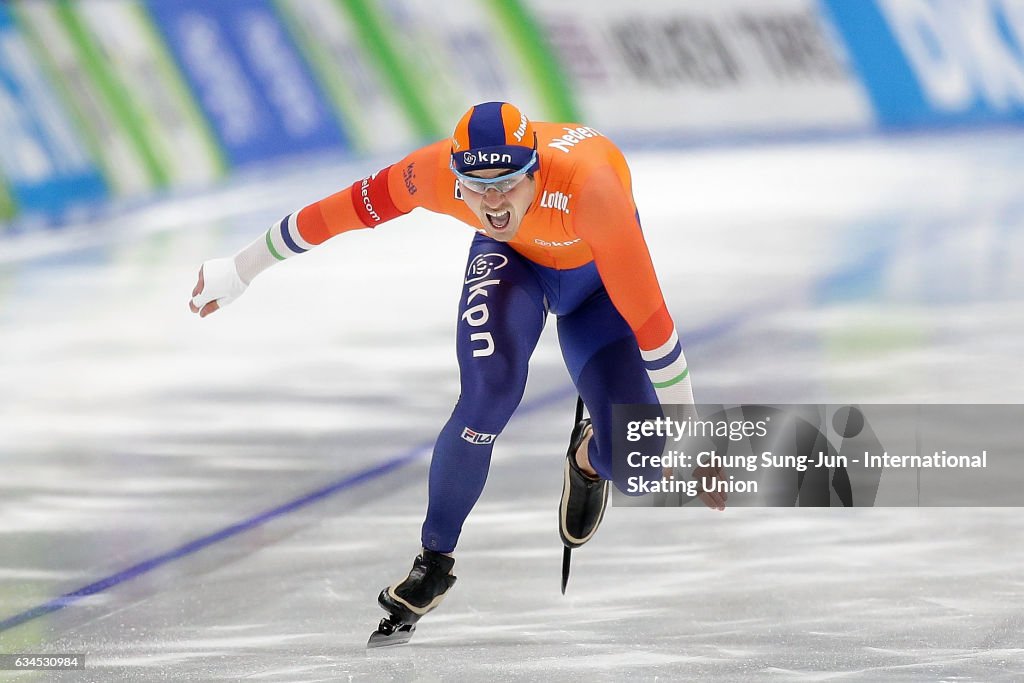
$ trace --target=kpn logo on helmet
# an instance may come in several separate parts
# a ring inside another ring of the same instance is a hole
[[[494,152],[477,152],[479,153],[466,152],[463,157],[463,161],[466,165],[471,166],[482,164],[512,163],[512,158],[511,154]]]

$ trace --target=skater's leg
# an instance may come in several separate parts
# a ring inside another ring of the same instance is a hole
[[[602,479],[613,479],[612,452],[612,404],[658,404],[658,399],[645,368],[633,333],[602,289],[594,294],[583,304],[575,310],[558,318],[559,341],[570,374],[589,411],[593,425],[593,435],[587,448],[589,464]],[[661,473],[656,467],[649,472],[636,471],[636,474],[658,478]],[[616,482],[616,486],[622,490],[624,482]]]
[[[526,383],[528,362],[541,333],[545,318],[544,295],[533,270],[510,247],[478,235],[471,248],[467,273],[460,301],[457,344],[462,395],[436,442],[430,467],[428,512],[422,530],[423,548],[443,553],[453,552],[465,520],[482,491],[486,479],[493,445],[521,400]]]

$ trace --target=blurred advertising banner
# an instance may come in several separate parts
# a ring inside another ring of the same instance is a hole
[[[558,81],[560,71],[531,19],[519,1],[451,0],[441,3],[430,0],[389,0],[382,2],[351,0],[345,5],[369,47],[387,70],[390,85],[410,114],[420,135],[427,139],[439,139],[449,136],[453,125],[469,106],[482,101],[499,100],[515,101],[533,118],[541,120],[561,120],[574,117],[570,90]]]
[[[274,7],[266,0],[234,0],[230,2],[210,2],[203,0],[146,0],[149,10],[231,164],[240,167],[268,160],[310,153],[345,149],[346,140],[301,54],[279,19]]]
[[[163,174],[142,129],[134,125],[125,97],[110,82],[104,87],[102,66],[86,60],[76,47],[69,24],[66,20],[67,9],[53,2],[29,2],[13,4],[13,10],[27,35],[38,48],[36,52],[43,67],[53,74],[53,81],[63,96],[70,113],[76,120],[83,135],[113,192],[117,195],[137,195],[154,187]]]
[[[83,0],[79,2],[60,4],[60,16],[97,88],[122,112],[121,120],[140,141],[158,185],[176,186],[207,183],[223,174],[223,161],[206,124],[143,6],[134,0]]]
[[[535,0],[527,0],[563,64],[582,110],[581,117],[589,124],[625,139],[677,139],[708,135],[867,128],[873,121],[869,101],[847,68],[840,46],[833,40],[814,0],[721,0],[711,3],[651,0],[640,5],[608,2],[592,3],[583,8]]]
[[[393,67],[388,58],[378,58],[382,47],[361,29],[359,12],[351,8],[352,3],[335,0],[276,0],[275,5],[310,65],[331,106],[347,132],[353,152],[360,154],[390,154],[406,152],[432,136],[433,132],[417,113],[415,105],[407,106],[408,94],[395,85],[391,73]]]
[[[67,210],[106,197],[140,197],[162,188],[205,188],[231,171],[320,154],[390,156],[448,136],[456,119],[472,104],[492,100],[513,100],[534,119],[586,123],[628,145],[823,134],[897,127],[1000,124],[1024,120],[1024,13],[1018,0],[655,0],[630,4],[598,0],[583,5],[532,0],[12,0],[0,3],[0,219],[67,218]]]
[[[11,197],[5,183],[4,179],[0,177],[0,221],[6,220],[10,218],[14,215],[15,208]],[[3,232],[3,226],[0,224],[0,236]]]
[[[882,124],[896,126],[931,124],[990,123],[1024,120],[1024,6],[1011,0],[868,0],[853,3],[845,0],[822,0],[825,11],[846,43],[852,59],[866,87]]]
[[[107,187],[74,125],[39,64],[31,47],[17,27],[15,20],[6,5],[0,5],[0,176],[8,188],[0,190],[0,216],[13,212],[13,208],[65,217],[73,209],[106,198]]]

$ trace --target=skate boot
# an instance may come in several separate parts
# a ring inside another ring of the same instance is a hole
[[[568,579],[572,549],[579,547],[589,541],[602,521],[609,491],[608,481],[593,478],[581,471],[576,461],[576,453],[584,439],[592,430],[590,418],[582,418],[582,401],[577,407],[577,422],[572,432],[564,470],[563,491],[559,509],[559,525],[560,535],[565,548],[563,554],[562,583],[562,593],[564,594]]]
[[[593,536],[602,520],[606,504],[609,489],[607,480],[593,478],[580,470],[575,455],[585,437],[592,431],[591,421],[588,417],[579,422],[573,431],[564,469],[563,493],[559,510],[561,539],[567,548],[576,548],[582,546]]]
[[[376,647],[406,643],[411,638],[419,619],[439,605],[448,591],[456,581],[456,577],[451,573],[455,562],[454,558],[424,548],[415,560],[409,575],[402,581],[383,590],[378,597],[378,603],[388,614],[380,623],[376,632],[371,635],[367,647]]]

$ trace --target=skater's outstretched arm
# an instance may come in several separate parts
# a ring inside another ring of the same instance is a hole
[[[351,186],[300,209],[276,222],[259,237],[232,257],[214,259],[203,263],[190,302],[190,311],[204,317],[222,308],[241,295],[257,275],[278,262],[306,252],[333,237],[352,230],[371,228],[408,213],[418,207],[447,214],[473,225],[474,216],[454,194],[454,177],[449,170],[450,141],[442,140],[415,151],[398,162],[354,182]]]

